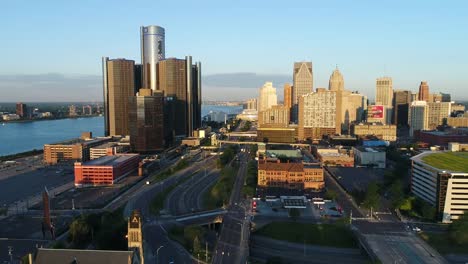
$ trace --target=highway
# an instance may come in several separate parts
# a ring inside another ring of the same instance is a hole
[[[250,234],[250,216],[248,216],[250,202],[243,203],[242,199],[241,192],[245,177],[248,158],[249,154],[240,152],[239,157],[240,165],[231,195],[227,214],[224,216],[220,234],[213,256],[212,263],[246,263],[248,255],[249,247],[248,243]]]
[[[192,162],[188,167],[178,172],[166,179],[160,182],[142,186],[138,191],[132,194],[124,210],[124,215],[129,216],[132,211],[136,209],[140,210],[144,223],[143,232],[145,259],[145,263],[155,263],[157,257],[159,261],[156,263],[169,263],[172,261],[175,263],[193,263],[193,259],[187,251],[180,245],[176,242],[170,240],[167,235],[167,231],[172,221],[165,221],[163,217],[157,217],[149,213],[149,205],[152,199],[159,193],[172,186],[183,179],[192,175],[196,172],[202,170],[205,162]],[[157,256],[156,250],[162,246]],[[207,162],[214,157],[207,157]]]
[[[216,160],[211,156],[200,162],[204,167],[194,174],[192,175],[190,179],[179,185],[168,195],[165,201],[165,210],[174,216],[182,215],[203,210],[203,196],[210,186],[214,184],[219,177],[219,171],[216,167]]]

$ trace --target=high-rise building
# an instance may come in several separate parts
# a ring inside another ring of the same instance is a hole
[[[171,58],[158,62],[158,89],[164,92],[165,100],[164,114],[166,122],[165,127],[165,138],[169,143],[174,136],[191,136],[193,130],[201,126],[201,65],[199,62],[193,65],[191,56],[187,56],[186,59],[181,59]]]
[[[262,88],[260,88],[258,104],[258,112],[263,111],[275,105],[277,105],[277,99],[276,88],[274,87],[273,86],[272,82],[265,82],[265,83]]]
[[[74,117],[77,116],[76,106],[74,105],[70,105],[69,108],[69,115],[70,117]]]
[[[135,64],[134,69],[134,77],[135,81],[134,88],[134,94],[138,93],[138,92],[141,88],[145,88],[143,86],[143,68],[141,64]]]
[[[26,117],[27,113],[27,108],[26,104],[24,104],[20,102],[19,101],[16,105],[16,114],[21,118],[22,118]]]
[[[443,102],[437,101],[439,102],[431,102],[427,104],[428,106],[428,129],[431,130],[437,129],[437,127],[443,125],[445,119],[449,117],[451,112],[451,103],[449,102]]]
[[[282,105],[274,105],[274,106],[258,113],[258,127],[287,127],[289,123],[290,117],[290,108],[286,106]]]
[[[430,96],[429,91],[429,87],[427,83],[427,81],[421,81],[419,88],[418,96],[418,100],[420,101],[424,101],[429,102],[429,98]]]
[[[323,135],[336,134],[336,92],[327,90],[323,88],[319,88],[316,92],[306,94],[300,97],[299,103],[298,120],[299,120],[298,127],[298,140],[315,139],[320,139]]]
[[[409,112],[409,118],[408,118],[410,129],[410,136],[412,137],[414,136],[414,132],[420,130],[427,130],[428,128],[428,109],[427,102],[425,101],[413,101],[411,104]]]
[[[128,113],[129,109],[128,105],[129,101],[129,97],[134,96],[134,87],[135,83],[134,76],[134,60],[118,59],[110,59],[104,56],[103,61],[103,79],[105,126],[105,136],[124,135],[129,135]]]
[[[376,95],[375,104],[378,105],[383,105],[387,107],[392,107],[393,95],[392,78],[390,77],[384,77],[380,78],[377,78],[376,83]]]
[[[429,103],[434,102],[442,102],[442,94],[440,93],[433,93],[435,94],[430,94],[429,97],[429,101],[428,101]]]
[[[363,121],[364,117],[365,110],[367,109],[367,97],[357,92],[353,92],[345,90],[336,90],[336,109],[337,113],[336,118],[336,132],[342,134],[342,133],[347,134],[349,131],[350,125],[354,122],[359,122]]]
[[[298,121],[298,108],[299,98],[303,95],[313,92],[313,77],[312,62],[294,62],[293,77],[292,102],[293,104],[292,119],[295,123]]]
[[[396,125],[404,126],[408,125],[408,116],[409,106],[412,100],[411,98],[412,96],[411,91],[401,90],[395,90],[394,92],[393,103],[393,111],[394,109],[392,123]]]
[[[451,96],[450,94],[442,93],[441,92],[442,100],[440,101],[445,102],[451,102]]]
[[[141,48],[141,63],[143,66],[143,87],[152,89],[154,91],[158,89],[157,84],[157,63],[160,61],[165,59],[165,32],[164,28],[157,26],[152,25],[150,26],[143,26],[140,28]]]
[[[284,84],[284,100],[283,98],[284,103],[283,103],[285,107],[291,108],[293,104],[292,97],[293,90],[293,86],[289,83],[285,83],[287,84]]]
[[[329,81],[329,90],[334,91],[344,90],[344,80],[343,76],[340,72],[337,66],[336,68],[331,75]]]
[[[129,106],[130,136],[130,142],[132,150],[136,152],[152,152],[160,150],[164,148],[164,121],[163,123],[164,115],[163,111],[164,103],[164,97],[162,92],[158,91],[154,92],[150,89],[140,89],[139,93],[136,96],[130,97]]]
[[[250,98],[252,99],[248,99],[245,104],[244,109],[246,109],[257,110],[257,106],[258,102],[257,103],[257,98]]]

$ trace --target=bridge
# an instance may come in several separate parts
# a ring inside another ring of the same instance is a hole
[[[225,134],[229,137],[227,138],[232,137],[257,137],[257,133],[252,131],[249,131],[245,132],[233,132],[227,133]]]

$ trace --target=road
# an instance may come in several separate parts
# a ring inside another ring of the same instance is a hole
[[[202,161],[203,168],[191,176],[191,179],[177,186],[167,197],[165,201],[165,210],[174,216],[186,214],[203,210],[203,196],[210,186],[214,184],[219,177],[219,171],[216,167],[216,160],[211,156]]]
[[[285,263],[309,264],[310,263],[321,263],[325,264],[332,263],[350,263],[348,264],[368,263],[368,259],[363,255],[359,249],[337,248],[309,245],[300,244],[281,241],[254,235],[251,239],[251,245],[250,250],[252,259],[266,261],[271,257],[280,256]]]
[[[193,259],[187,251],[180,245],[176,242],[171,241],[167,236],[167,228],[171,225],[166,225],[164,219],[156,217],[149,212],[149,205],[152,199],[159,193],[172,186],[184,178],[191,176],[195,172],[200,170],[204,167],[204,162],[192,162],[188,167],[176,173],[170,177],[160,182],[143,186],[136,192],[132,195],[125,208],[124,215],[127,216],[135,209],[140,209],[144,223],[143,230],[143,238],[145,242],[145,246],[144,250],[146,263],[155,263],[158,256],[158,263],[168,263],[172,261],[175,263],[193,263]],[[157,256],[156,255],[155,250],[162,246]],[[213,159],[211,156],[206,159]]]
[[[221,264],[228,263],[246,263],[248,255],[248,244],[250,233],[250,216],[248,215],[250,203],[248,202],[244,203],[242,200],[241,192],[246,173],[247,163],[249,155],[241,152],[239,155],[240,166],[238,172],[231,195],[228,207],[228,213],[224,216],[220,234],[213,256],[212,263],[217,263]]]

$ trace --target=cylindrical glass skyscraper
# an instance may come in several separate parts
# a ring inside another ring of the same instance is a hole
[[[149,88],[156,92],[157,88],[157,65],[158,61],[165,59],[165,32],[164,28],[157,26],[142,26],[140,30],[141,42],[141,63],[143,67],[143,84],[144,88]]]

